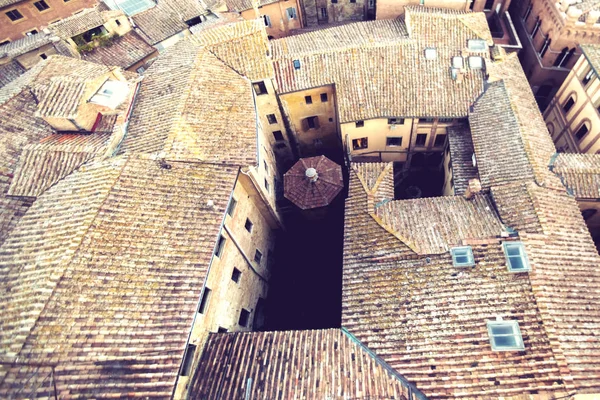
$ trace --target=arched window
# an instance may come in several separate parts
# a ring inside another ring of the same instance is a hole
[[[576,100],[576,94],[574,93],[570,95],[568,99],[562,107],[565,114],[569,112],[575,104]]]
[[[554,126],[550,121],[547,125],[548,132],[549,132],[551,136],[553,135],[554,131]]]
[[[586,135],[589,131],[590,130],[589,121],[585,120],[587,121],[584,121],[578,130],[576,131],[575,136],[577,139],[577,140],[581,141]]]

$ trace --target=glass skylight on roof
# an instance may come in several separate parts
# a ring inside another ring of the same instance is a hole
[[[425,51],[425,58],[428,60],[433,60],[437,59],[437,49],[435,48],[426,48]]]
[[[460,69],[464,68],[464,61],[463,57],[459,56],[456,56],[452,58],[452,66],[453,68]]]
[[[96,94],[94,94],[90,100],[90,102],[97,104],[106,106],[114,109],[124,101],[127,96],[129,92],[129,88],[127,82],[116,81],[112,81],[108,80],[110,81],[106,81]]]
[[[503,249],[506,257],[508,269],[511,272],[523,272],[530,271],[530,267],[523,243],[521,242],[503,242]]]
[[[455,247],[451,249],[451,253],[453,261],[453,265],[457,267],[466,267],[475,265],[475,264],[471,246],[463,246],[461,247]]]
[[[479,56],[469,56],[468,59],[469,67],[472,69],[482,69],[483,67],[483,58]]]
[[[477,39],[472,39],[467,41],[467,46],[469,51],[479,52],[483,52],[487,50],[487,44],[485,40]]]
[[[113,10],[122,10],[127,16],[132,16],[155,6],[157,2],[150,0],[103,0],[108,7]]]
[[[487,324],[488,332],[490,339],[492,350],[497,351],[524,350],[524,346],[521,333],[519,328],[518,321],[488,321]]]

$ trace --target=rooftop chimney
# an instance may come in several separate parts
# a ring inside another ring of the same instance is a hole
[[[315,168],[308,168],[305,173],[306,177],[310,179],[308,180],[313,183],[317,181],[318,179],[318,174]]]
[[[468,181],[468,186],[464,194],[467,199],[471,199],[472,198],[478,193],[482,190],[481,184],[479,180],[480,179],[472,179]]]

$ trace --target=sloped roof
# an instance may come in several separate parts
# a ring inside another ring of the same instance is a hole
[[[103,46],[97,47],[91,51],[83,53],[80,57],[84,60],[106,65],[119,66],[126,69],[148,56],[157,50],[148,44],[134,31],[131,31],[114,39],[110,46]]]
[[[291,167],[284,175],[284,196],[302,209],[309,209],[327,206],[333,201],[344,187],[342,167],[324,156],[315,156],[317,157],[302,158]],[[307,175],[308,169],[314,169],[316,174],[316,180],[312,180]]]
[[[452,177],[454,184],[454,193],[457,195],[463,195],[467,189],[469,180],[479,178],[478,170],[477,166],[473,164],[474,149],[470,130],[468,124],[463,124],[458,126],[452,126],[447,128],[448,136],[448,143],[450,154],[452,173]]]
[[[28,197],[36,197],[42,194],[47,189],[104,150],[110,138],[110,133],[88,135],[74,134],[53,134],[36,143],[25,146],[20,156],[7,194],[11,196]]]
[[[192,397],[205,399],[242,398],[248,395],[247,386],[251,398],[271,399],[276,398],[296,399],[359,398],[382,398],[405,399],[409,398],[408,386],[379,359],[372,354],[359,342],[345,331],[338,329],[270,332],[243,332],[220,334],[210,334],[199,364],[198,372],[194,378],[191,391]]]
[[[86,82],[81,80],[74,80],[57,78],[52,80],[47,86],[36,88],[35,93],[40,100],[38,104],[38,109],[35,116],[49,117],[72,118],[76,117],[79,106],[82,102],[83,95],[86,87]]]
[[[239,12],[251,9],[253,9],[252,0],[225,0],[225,3],[229,11],[234,11]],[[258,6],[260,7],[280,1],[278,0],[258,0]]]
[[[49,29],[61,38],[68,39],[102,25],[106,22],[108,15],[125,15],[119,11],[104,11],[97,6],[96,7],[85,9],[81,12],[61,20],[48,26]]]
[[[434,9],[422,8],[418,15],[411,19],[407,11],[406,24],[410,38],[398,35],[400,40],[393,40],[394,34],[389,34],[390,29],[399,33],[400,22],[368,25],[376,32],[382,30],[387,38],[383,43],[366,44],[362,41],[348,40],[348,46],[313,52],[287,53],[274,60],[275,73],[280,93],[285,93],[327,85],[335,84],[340,123],[374,118],[402,116],[413,117],[465,117],[469,107],[483,90],[484,70],[467,69],[461,82],[453,79],[450,73],[451,58],[455,56],[463,56],[469,39],[479,39],[487,36],[464,25],[463,14],[450,14],[438,12]],[[435,40],[437,56],[433,61],[425,59],[424,51]],[[328,33],[332,38],[335,31],[346,34],[350,24],[329,29]],[[433,39],[429,37],[430,31],[419,26],[432,26],[433,31],[438,32]],[[299,35],[283,41],[298,42],[307,41]],[[483,13],[477,13],[476,18],[485,20]],[[480,53],[481,57],[488,58],[488,53]]]
[[[0,66],[0,88],[1,88],[20,76],[26,71],[20,64],[13,60],[11,62],[4,64]]]
[[[156,6],[131,17],[136,25],[136,30],[149,44],[154,45],[176,34],[188,29],[188,25],[184,22],[204,14],[208,11],[202,6],[201,2],[194,0],[162,0],[157,2]]]
[[[596,154],[574,154],[560,153],[556,158],[552,164],[552,171],[558,175],[567,188],[571,190],[576,198],[596,199],[600,198],[600,155]]]
[[[122,156],[86,165],[57,183],[36,200],[11,236],[0,249],[0,286],[2,314],[0,336],[2,358],[58,363],[55,378],[60,395],[87,398],[115,395],[162,397],[171,396],[219,227],[237,176],[238,167],[209,164],[171,162],[168,170],[152,159]],[[8,397],[19,389],[13,383],[25,382],[35,368],[3,366],[1,370],[0,396]],[[38,389],[47,394],[47,384]],[[206,206],[210,199],[215,206]]]
[[[254,165],[256,161],[256,115],[250,82],[235,72],[209,53],[191,42],[184,41],[170,49],[149,68],[141,85],[131,120],[130,128],[121,148],[122,153],[151,153],[160,152],[169,159],[201,161],[242,165]]]
[[[199,31],[192,36],[191,40],[203,46],[219,59],[240,74],[253,81],[261,80],[273,77],[273,66],[269,57],[270,49],[263,19],[258,19],[221,25]]]
[[[8,43],[4,45],[0,46],[0,58],[5,57],[14,57],[28,52],[34,50],[47,44],[52,43],[51,36],[43,33],[38,33],[31,35],[27,35],[22,38]]]

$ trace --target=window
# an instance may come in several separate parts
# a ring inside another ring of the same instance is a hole
[[[255,252],[254,260],[257,264],[261,264],[260,263],[262,259],[262,254],[257,248]]]
[[[270,192],[270,185],[266,177],[264,180],[264,185],[267,192]]]
[[[440,123],[450,123],[454,120],[451,118],[439,118],[438,121]]]
[[[38,32],[36,29],[34,29],[28,32],[27,33],[26,35],[29,36],[39,33]]]
[[[536,20],[536,22],[532,30],[531,35],[532,38],[535,37],[539,29],[541,24],[541,19],[540,21],[539,15]]]
[[[225,237],[221,235],[219,238],[217,245],[215,249],[215,254],[217,257],[221,257],[222,255],[223,249],[226,241]]]
[[[121,22],[117,19],[116,18],[115,22],[117,26],[121,26]]]
[[[444,145],[445,143],[446,138],[446,134],[437,134],[434,143],[434,147],[440,147]]]
[[[253,83],[253,87],[256,94],[259,95],[263,95],[268,93],[266,87],[266,86],[263,81],[259,82]]]
[[[284,141],[284,138],[282,132],[282,131],[277,130],[279,131],[274,131],[273,134],[276,141]]]
[[[327,93],[321,93],[320,96],[321,102],[326,102],[328,101],[328,97]]]
[[[352,142],[353,150],[367,149],[368,147],[368,138],[360,138],[358,139],[353,139]]]
[[[392,147],[395,146],[402,146],[402,137],[387,137],[386,142],[386,146]]]
[[[217,333],[227,333],[228,331],[227,329],[222,327],[218,327]]]
[[[129,93],[129,88],[128,83],[114,80],[107,80],[102,86],[91,98],[90,102],[97,104],[106,106],[112,109],[114,109],[126,99]]]
[[[362,121],[356,121],[355,123],[355,127],[359,128],[360,127],[364,127],[364,121],[360,120]]]
[[[529,271],[530,267],[525,250],[524,246],[522,242],[503,242],[503,248],[506,258],[508,269],[511,272],[518,272]]]
[[[428,134],[417,134],[416,141],[416,146],[424,146],[426,145],[427,135]]]
[[[437,49],[435,48],[426,48],[424,54],[425,55],[425,59],[429,60],[433,60],[437,59]]]
[[[227,211],[227,214],[231,217],[233,217],[233,214],[235,210],[237,204],[237,200],[236,199],[232,197],[229,204]]]
[[[15,10],[17,9],[6,12],[6,14],[11,21],[16,21],[23,18],[22,14],[17,10]]]
[[[296,9],[293,7],[289,7],[291,8],[287,8],[286,11],[288,19],[295,19],[297,18]]]
[[[594,75],[594,73],[593,69],[590,69],[586,74],[582,80],[582,83],[583,85],[587,85],[590,81]]]
[[[205,314],[209,304],[211,294],[211,290],[207,287],[205,287],[198,309],[198,313],[203,314]]]
[[[306,104],[312,104],[312,97],[310,96],[305,96],[305,100]]]
[[[251,233],[253,228],[253,224],[250,219],[247,218],[245,224],[245,229],[250,233]]]
[[[267,122],[268,120],[269,124],[275,124],[277,123],[277,119],[275,115],[276,114],[269,114],[265,117],[267,117]]]
[[[419,122],[422,123],[433,123],[434,119],[432,118],[419,118]]]
[[[326,8],[320,8],[321,14],[322,19],[328,19],[328,15],[327,10]]]
[[[46,54],[45,53],[41,53],[43,54],[40,54],[40,58],[44,60],[48,58]]]
[[[518,325],[518,321],[488,321],[487,326],[492,350],[496,351],[517,350],[524,350],[524,346],[521,333]]]
[[[468,40],[467,41],[467,47],[469,51],[478,52],[483,52],[487,51],[488,47],[486,42],[485,40],[477,39],[470,39]]]
[[[479,56],[469,56],[468,59],[468,63],[470,68],[473,69],[482,69],[483,67],[483,58]]]
[[[586,122],[584,122],[577,132],[575,134],[576,138],[581,141],[586,134],[588,133],[589,129]]]
[[[293,65],[296,70],[300,69],[301,65],[300,60],[293,60]]]
[[[388,120],[388,124],[393,125],[403,125],[405,121],[405,119],[403,118],[389,118]]]
[[[451,249],[451,253],[454,266],[459,267],[466,267],[475,265],[475,264],[471,246],[464,246],[460,247],[455,247]]]
[[[546,38],[540,50],[540,57],[544,57],[551,43],[551,39],[550,38]]]
[[[532,10],[533,6],[533,0],[529,3],[529,4],[523,16],[523,20],[526,21],[528,18]]]
[[[240,270],[234,267],[233,270],[231,279],[236,283],[239,283],[240,278],[242,273],[241,272]]]
[[[456,57],[452,57],[452,68],[459,69],[463,69],[464,67],[464,58],[460,56],[454,56]]]
[[[181,369],[181,371],[180,375],[183,376],[189,376],[189,375],[191,371],[194,357],[196,349],[196,345],[190,344],[189,343],[184,357],[184,358]]]
[[[268,15],[263,15],[264,22],[266,27],[271,27],[271,23],[270,18]]]
[[[39,0],[39,1],[33,3],[34,5],[40,12],[46,10],[50,8],[47,3],[43,0]]]
[[[303,130],[314,129],[318,129],[320,125],[319,120],[317,116],[311,116],[303,120]]]
[[[269,173],[269,169],[268,165],[266,161],[263,161],[263,164],[266,175],[267,174]]]
[[[242,309],[240,313],[239,321],[238,322],[240,326],[247,327],[248,321],[249,321],[250,311],[246,310],[247,309]]]
[[[570,96],[568,100],[563,106],[563,111],[566,113],[572,108],[575,103],[573,96]]]

